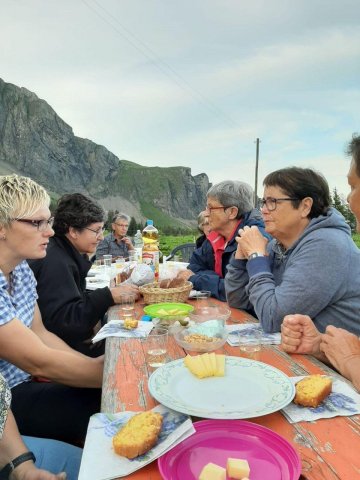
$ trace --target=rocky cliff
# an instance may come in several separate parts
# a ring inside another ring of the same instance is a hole
[[[146,218],[156,218],[158,227],[172,222],[175,225],[193,225],[198,213],[205,205],[206,192],[209,187],[209,181],[206,174],[192,176],[190,168],[180,167],[161,168],[157,167],[145,167],[125,160],[121,160],[104,147],[86,139],[76,137],[71,127],[63,121],[47,103],[25,88],[21,88],[0,79],[0,174],[13,172],[28,176],[39,182],[55,196],[70,192],[82,192],[96,199],[107,209],[124,211],[141,221]]]

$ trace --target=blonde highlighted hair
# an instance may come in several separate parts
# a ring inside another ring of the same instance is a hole
[[[14,218],[22,218],[30,216],[40,208],[44,206],[49,207],[50,203],[50,198],[45,189],[28,177],[20,176],[14,174],[12,175],[0,176],[0,225],[9,225]]]

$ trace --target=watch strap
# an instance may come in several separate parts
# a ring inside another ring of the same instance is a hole
[[[36,459],[34,454],[32,454],[34,453],[30,451],[20,455],[11,461],[3,467],[0,471],[0,480],[8,480],[10,475],[17,466],[27,461],[31,460],[35,463]]]
[[[248,261],[258,257],[264,257],[265,255],[261,253],[257,252],[255,252],[251,253],[248,257]]]

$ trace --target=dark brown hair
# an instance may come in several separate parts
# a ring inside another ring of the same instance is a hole
[[[354,133],[352,137],[352,139],[349,143],[347,147],[346,153],[351,156],[355,164],[356,170],[357,175],[360,177],[360,135]]]
[[[68,232],[70,227],[81,230],[93,223],[102,222],[104,221],[104,212],[101,206],[88,197],[80,193],[63,195],[59,200],[54,215],[54,224],[53,229],[57,235],[64,235]]]
[[[304,198],[309,197],[313,199],[313,203],[308,218],[314,218],[326,214],[330,205],[330,193],[328,184],[323,175],[311,169],[295,167],[289,167],[272,172],[265,177],[263,184],[265,187],[270,186],[279,187],[287,195],[292,198],[297,199],[292,201],[293,208],[298,208],[301,202]]]

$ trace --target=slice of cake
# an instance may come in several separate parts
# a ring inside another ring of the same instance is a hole
[[[153,447],[156,443],[161,430],[163,420],[162,415],[156,412],[143,412],[133,416],[115,435],[113,438],[113,446],[116,453],[130,459],[134,458],[145,453]]]
[[[297,383],[295,387],[296,391],[294,401],[296,404],[308,407],[316,407],[331,393],[332,387],[332,382],[331,378],[325,376],[317,375],[310,375],[301,380]]]

